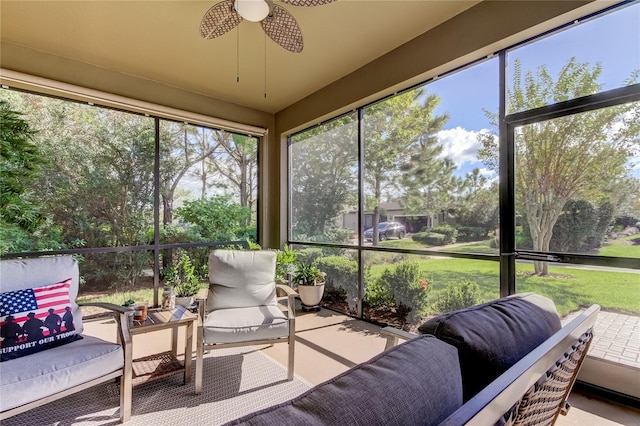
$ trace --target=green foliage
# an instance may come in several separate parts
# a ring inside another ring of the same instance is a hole
[[[391,268],[386,268],[379,279],[379,286],[383,289],[387,289],[389,296],[394,300],[398,317],[411,322],[420,316],[425,314],[427,308],[428,300],[427,296],[430,289],[427,281],[420,278],[419,264],[416,262],[404,261]]]
[[[285,244],[282,249],[277,251],[276,271],[275,276],[276,281],[284,282],[288,282],[288,277],[294,272],[295,268],[295,264],[297,261],[297,255],[296,251],[290,248]]]
[[[458,233],[457,237],[457,241],[461,242],[478,241],[486,238],[488,233],[486,228],[480,227],[462,226],[457,228]]]
[[[312,286],[316,285],[324,281],[325,273],[320,271],[320,269],[315,265],[306,263],[298,262],[292,277],[292,281],[295,285]]]
[[[366,281],[364,304],[369,307],[375,308],[382,307],[395,307],[395,302],[387,286],[378,279],[372,279]]]
[[[185,201],[184,205],[175,209],[176,215],[186,222],[193,224],[203,240],[208,241],[228,241],[237,240],[242,231],[247,219],[251,216],[251,210],[234,203],[228,197],[222,196],[214,196],[209,198],[199,199],[191,201]]]
[[[440,234],[445,236],[444,244],[451,244],[456,242],[457,240],[458,231],[452,226],[448,224],[441,224],[436,226],[431,229],[431,233]]]
[[[326,275],[325,277],[326,285],[325,291],[330,295],[343,295],[344,299],[338,301],[347,301],[350,307],[354,307],[357,300],[358,292],[358,263],[354,261],[341,256],[330,256],[320,258],[315,262],[320,270],[324,271]],[[325,301],[330,301],[326,297]]]
[[[549,245],[551,250],[565,252],[582,252],[587,251],[586,242],[593,234],[598,223],[598,219],[595,213],[595,210],[590,202],[585,200],[570,200],[564,206],[553,228],[553,234]]]
[[[43,167],[46,163],[44,156],[34,141],[35,132],[24,118],[21,113],[13,110],[7,101],[0,100],[0,227],[4,228],[4,233],[14,233],[19,234],[21,229],[29,234],[41,228],[46,218],[31,188],[39,176]]]
[[[438,294],[435,305],[435,308],[438,312],[443,313],[457,310],[476,305],[481,302],[480,295],[480,287],[476,282],[468,280],[462,280],[448,283],[446,289]]]
[[[174,286],[174,292],[177,297],[187,297],[197,294],[201,286],[193,264],[189,256],[185,252],[179,260],[179,261],[163,269],[164,283],[166,285]]]
[[[445,235],[432,232],[419,232],[421,233],[416,233],[411,236],[414,241],[429,245],[436,246],[445,245],[447,237]]]
[[[306,263],[315,263],[319,258],[323,256],[323,249],[314,247],[309,247],[301,250],[297,250],[297,258],[299,262]]]

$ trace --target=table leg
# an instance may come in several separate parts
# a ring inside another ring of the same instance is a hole
[[[178,350],[177,352],[178,344],[178,332],[179,326],[175,326],[173,327],[172,328],[172,352],[175,357],[179,356],[178,355]]]
[[[185,370],[184,383],[189,383],[191,379],[192,361],[193,332],[194,325],[194,321],[192,321],[187,324],[186,331],[185,340],[184,363]]]

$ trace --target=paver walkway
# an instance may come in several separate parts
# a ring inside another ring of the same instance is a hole
[[[613,312],[599,311],[594,330],[594,337],[589,351],[589,355],[615,362],[628,365],[636,368],[640,368],[640,317],[627,315]],[[563,325],[575,317],[580,311],[568,315],[563,320]]]

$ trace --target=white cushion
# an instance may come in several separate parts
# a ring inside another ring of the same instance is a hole
[[[217,309],[238,308],[265,305],[276,305],[275,269],[276,265],[276,252],[271,250],[213,250],[209,257],[209,271],[210,291],[207,301],[207,312]]]
[[[123,367],[124,363],[124,356],[121,346],[90,336],[84,336],[84,338],[62,346],[0,363],[0,412],[38,400],[115,371]]]
[[[261,306],[257,307],[238,308],[216,310],[208,314],[204,322],[204,341],[208,344],[238,342],[276,338],[288,336],[289,332],[289,323],[285,314],[276,306]]]
[[[52,256],[43,258],[0,260],[0,292],[6,292],[45,286],[61,282],[71,278],[69,292],[75,329],[79,333],[83,332],[82,314],[76,302],[79,286],[79,270],[77,261],[71,256]]]

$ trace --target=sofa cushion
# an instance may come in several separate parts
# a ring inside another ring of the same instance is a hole
[[[84,339],[27,356],[0,363],[0,374],[2,378],[0,386],[0,412],[34,401],[41,399],[72,387],[97,378],[122,368],[124,363],[124,355],[120,345],[104,341],[91,336],[85,336]]]
[[[213,250],[209,257],[209,270],[210,292],[207,302],[207,312],[215,309],[236,308],[263,305],[276,305],[275,269],[276,263],[276,252],[271,250]]]
[[[561,323],[553,302],[548,298],[532,293],[526,293],[510,296],[461,310],[450,312],[431,319],[419,327],[419,333],[431,334],[457,348],[461,367],[465,402],[471,398],[519,360],[561,328]]]
[[[261,410],[228,423],[228,425],[354,425],[436,425],[462,405],[461,377],[455,348],[430,336],[421,336],[394,347],[332,379],[317,386],[290,401]]]
[[[16,290],[0,293],[0,336],[2,336],[0,361],[5,361],[59,346],[83,338],[77,332],[75,328],[69,291],[71,277],[64,281],[48,286]]]
[[[254,307],[215,310],[208,314],[204,322],[204,341],[211,344],[218,343],[238,342],[254,340],[270,339],[288,336],[289,332],[289,323],[285,314],[276,306],[260,306]]]

